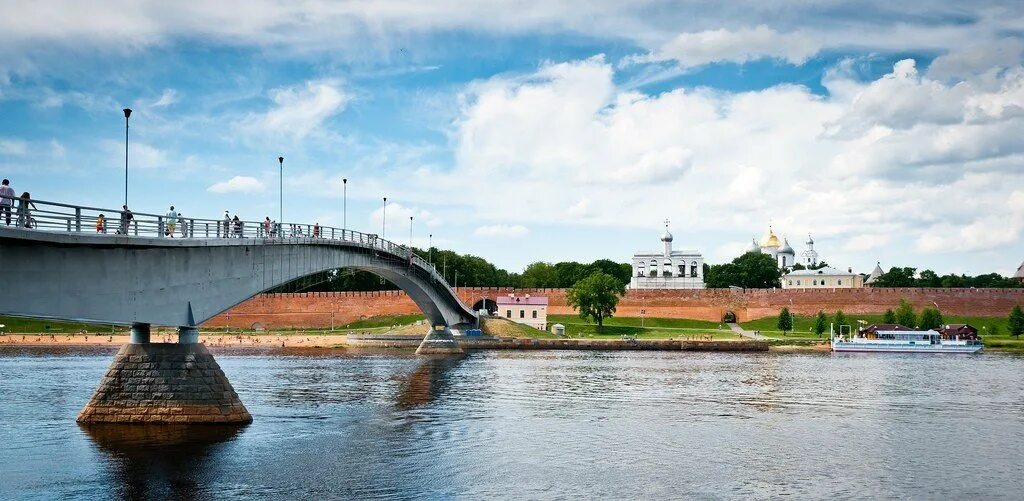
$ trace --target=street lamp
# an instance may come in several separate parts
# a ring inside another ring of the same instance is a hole
[[[381,239],[384,239],[385,235],[386,223],[386,205],[387,197],[383,197],[382,216],[382,224]]]
[[[432,265],[432,234],[429,234],[428,241],[428,263]]]
[[[128,206],[128,177],[129,155],[129,135],[128,131],[129,127],[129,118],[132,112],[131,108],[125,108],[123,111],[125,119],[125,188],[124,205]]]
[[[409,232],[409,247],[410,253],[412,250],[412,246],[413,224],[413,216],[408,217],[410,221]]]
[[[343,237],[344,235],[344,230],[347,229],[347,178],[343,178]]]
[[[283,224],[283,160],[284,160],[283,156],[278,156],[279,164],[279,224]]]

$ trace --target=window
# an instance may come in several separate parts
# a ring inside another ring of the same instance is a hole
[[[813,284],[811,284],[815,286],[818,285],[817,282],[816,278],[814,281],[813,279]]]
[[[691,264],[691,271],[690,276],[693,277],[697,277],[697,263],[698,262],[694,261]]]
[[[792,280],[788,280],[788,284],[786,285],[793,285],[793,281]]]
[[[799,285],[801,285],[801,281],[799,280],[797,280],[796,284]]]
[[[520,310],[519,314],[519,318],[525,318],[525,312],[524,310]]]
[[[512,316],[512,310],[507,310],[506,312],[506,316],[507,318],[511,318]]]
[[[786,267],[787,265],[787,263],[786,256],[782,256],[781,268],[782,267]]]
[[[842,280],[840,279],[837,280],[837,285],[842,285]]]
[[[533,310],[532,313],[532,318],[534,319],[538,318],[538,312],[535,310]]]

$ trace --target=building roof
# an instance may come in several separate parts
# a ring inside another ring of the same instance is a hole
[[[898,324],[873,324],[859,330],[862,333],[884,331],[910,331],[914,329]]]
[[[789,272],[784,276],[851,276],[856,274],[852,272],[844,272],[838,269],[826,266],[820,269],[814,270],[797,270]]]
[[[778,238],[770,226],[768,232],[765,236],[760,245],[762,247],[776,248],[780,246],[780,242]]]
[[[545,296],[500,296],[496,298],[496,302],[499,306],[504,305],[535,305],[544,306],[548,305],[548,298]]]
[[[876,266],[868,277],[865,281],[865,284],[870,284],[877,280],[880,276],[884,274],[884,272],[880,266],[880,261],[876,265]]]
[[[701,258],[700,252],[696,250],[673,250],[668,257],[672,258]],[[663,259],[666,257],[664,252],[646,251],[642,251],[634,254],[633,259],[642,259],[646,260],[653,259]]]
[[[788,239],[784,239],[783,245],[778,252],[780,254],[788,254],[795,257],[795,252],[788,242]]]
[[[761,248],[759,244],[757,243],[756,238],[752,238],[752,244],[751,246],[748,250],[748,252],[760,253],[761,252]]]
[[[1024,279],[1024,263],[1023,261],[1012,278],[1015,278],[1020,279]]]

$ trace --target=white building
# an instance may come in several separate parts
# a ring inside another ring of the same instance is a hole
[[[785,238],[781,240],[773,231],[770,225],[768,232],[759,244],[756,240],[752,240],[752,246],[749,251],[771,255],[776,261],[779,267],[784,269],[792,267],[796,262],[796,253]],[[815,252],[814,258],[816,261],[817,257]]]
[[[668,221],[665,221],[665,230],[661,237],[662,247],[661,252],[639,252],[632,257],[632,277],[629,288],[636,289],[705,289],[703,270],[704,262],[702,255],[697,250],[689,250],[677,251],[672,249],[673,236],[668,229]]]
[[[506,296],[500,296],[496,298],[497,314],[501,315],[514,322],[525,324],[540,330],[547,330],[547,316],[548,298],[544,296],[532,296],[528,294],[524,296],[517,296],[510,294]]]
[[[791,271],[782,276],[782,289],[844,288],[859,288],[864,287],[863,278],[860,274],[854,273],[850,267],[845,271],[827,266],[814,270],[810,269]]]

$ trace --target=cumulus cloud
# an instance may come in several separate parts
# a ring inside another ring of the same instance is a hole
[[[410,221],[409,217],[413,217],[413,226],[425,225],[429,227],[435,227],[440,225],[444,222],[440,217],[427,210],[390,201],[386,206],[386,212],[384,207],[376,209],[370,214],[371,228],[381,228],[382,224],[386,223],[387,231],[385,236],[396,241],[403,241],[405,240],[394,236],[408,235]]]
[[[656,62],[674,60],[682,67],[687,68],[721,62],[744,63],[755,60],[769,58],[781,60],[796,65],[802,64],[821,50],[822,42],[802,32],[780,33],[765,25],[759,25],[753,28],[743,28],[735,30],[719,29],[679,34],[649,54],[630,58],[631,62]]]
[[[477,227],[474,231],[474,235],[482,237],[499,237],[512,238],[526,236],[529,232],[528,228],[522,225],[513,225],[497,224],[495,225],[488,225]]]
[[[207,191],[220,194],[233,193],[253,194],[265,192],[266,188],[265,184],[261,181],[255,178],[247,176],[234,176],[230,180],[218,182],[208,187]]]
[[[18,139],[10,139],[0,138],[0,154],[11,156],[22,156],[26,154],[28,150],[28,146],[26,141]]]
[[[1024,147],[1018,137],[1024,122],[1013,110],[1024,104],[1024,71],[1017,68],[1000,73],[996,82],[938,81],[921,75],[913,60],[900,61],[885,76],[866,82],[837,70],[825,82],[835,93],[822,97],[801,86],[779,85],[762,90],[734,93],[679,89],[648,96],[616,87],[613,68],[601,57],[548,65],[529,75],[501,76],[468,87],[452,133],[458,158],[453,173],[437,173],[429,179],[453,190],[473,189],[476,211],[494,221],[514,212],[519,221],[614,226],[651,226],[668,216],[673,222],[680,245],[701,248],[701,241],[687,241],[710,231],[760,231],[771,218],[786,234],[840,238],[850,245],[830,251],[830,262],[846,263],[900,242],[926,253],[941,251],[928,234],[940,234],[973,241],[959,249],[987,250],[1019,242],[1023,221],[1009,212],[992,218],[992,204],[1009,205],[1011,187],[1024,184]],[[706,250],[713,261],[731,258],[714,254],[732,246]],[[463,179],[495,179],[468,187]],[[999,221],[1006,225],[1000,233],[990,226]]]
[[[242,120],[241,125],[243,129],[259,134],[269,133],[286,135],[301,139],[321,126],[325,120],[342,111],[352,97],[342,88],[340,83],[334,80],[313,80],[300,85],[275,89],[269,95],[274,104],[270,109],[263,113],[249,115]]]

